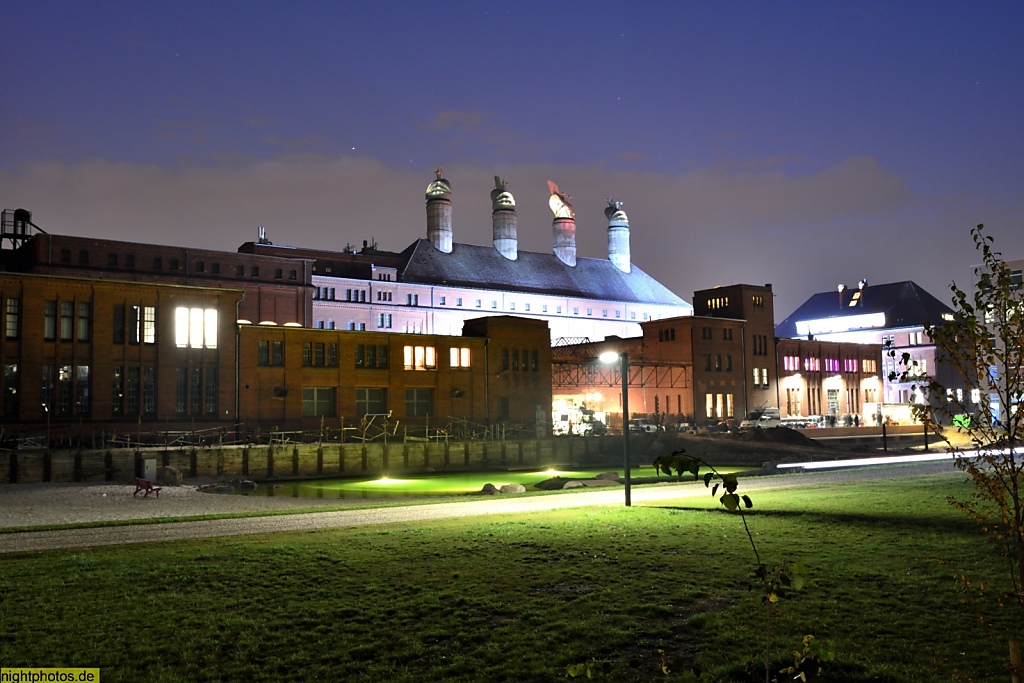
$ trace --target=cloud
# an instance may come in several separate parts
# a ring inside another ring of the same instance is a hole
[[[491,118],[490,114],[473,111],[464,111],[449,109],[437,113],[431,120],[419,123],[419,127],[426,131],[445,134],[475,132],[479,131],[487,121]]]
[[[633,262],[687,300],[695,289],[739,282],[775,282],[779,320],[812,293],[833,288],[836,282],[867,277],[874,282],[917,279],[937,296],[948,273],[969,265],[972,254],[949,247],[986,215],[974,217],[964,200],[927,204],[914,197],[901,177],[868,157],[854,157],[811,174],[705,169],[675,175],[584,166],[531,163],[492,165],[458,162],[445,164],[445,175],[453,184],[455,241],[491,244],[490,194],[495,174],[507,180],[517,202],[520,249],[550,252],[552,239],[547,183],[549,178],[574,197],[579,255],[601,258],[607,255],[606,195],[621,200],[630,219]],[[432,169],[403,169],[366,156],[332,156],[290,153],[263,160],[237,158],[211,165],[174,167],[95,160],[81,162],[37,161],[0,174],[6,207],[33,210],[33,221],[48,232],[229,250],[254,239],[261,224],[275,243],[337,250],[373,239],[384,249],[399,251],[425,234],[424,190],[433,177]],[[1019,207],[988,209],[995,222],[1020,217]]]

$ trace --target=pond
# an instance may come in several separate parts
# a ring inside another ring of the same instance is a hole
[[[244,486],[238,484],[202,488],[204,492],[238,495],[259,496],[324,498],[340,498],[344,499],[443,496],[463,495],[480,492],[485,484],[490,483],[497,487],[506,484],[523,484],[529,491],[537,483],[556,477],[571,479],[591,479],[604,472],[613,471],[606,467],[599,469],[573,470],[498,471],[471,473],[437,474],[399,477],[355,478],[277,482],[258,482]]]

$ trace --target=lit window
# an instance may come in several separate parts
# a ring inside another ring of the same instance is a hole
[[[147,344],[154,344],[156,340],[155,338],[156,334],[155,332],[156,324],[155,307],[147,306],[143,308],[143,317],[142,321],[143,327],[143,342]]]
[[[404,368],[407,370],[417,370],[436,369],[436,351],[434,347],[416,346],[405,346],[403,352]]]
[[[467,347],[458,348],[454,347],[450,349],[450,366],[453,368],[466,368],[470,367],[470,349]]]
[[[217,309],[209,309],[180,307],[175,309],[175,345],[180,348],[217,348]]]

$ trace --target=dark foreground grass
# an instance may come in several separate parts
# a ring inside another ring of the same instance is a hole
[[[685,500],[679,506],[590,508],[489,519],[478,518],[418,524],[4,556],[0,579],[0,666],[101,667],[103,681],[546,681],[567,679],[567,666],[592,661],[596,681],[763,681],[762,657],[766,633],[759,592],[749,590],[755,563],[739,517],[716,509],[711,499]],[[1006,588],[1001,561],[979,532],[945,504],[946,495],[968,491],[957,474],[810,490],[755,493],[750,524],[765,560],[794,559],[808,567],[808,587],[780,603],[773,616],[774,670],[808,633],[835,641],[837,656],[818,681],[1006,681],[1006,640],[1021,631],[1016,608],[996,608],[992,595]],[[987,581],[984,599],[964,590],[956,575]]]

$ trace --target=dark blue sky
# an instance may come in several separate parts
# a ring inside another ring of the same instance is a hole
[[[943,299],[950,279],[965,280],[975,261],[968,228],[985,222],[1007,256],[1024,257],[1024,2],[754,2],[514,2],[393,3],[127,2],[63,3],[11,0],[0,6],[0,77],[6,97],[0,116],[0,200],[5,208],[27,207],[47,231],[234,250],[263,224],[274,242],[336,249],[372,238],[383,248],[400,250],[425,233],[423,190],[441,164],[455,191],[455,239],[476,244],[490,243],[489,191],[495,174],[505,178],[518,203],[521,249],[551,250],[551,216],[546,203],[548,177],[573,196],[581,256],[605,256],[604,196],[620,198],[631,220],[633,262],[688,300],[694,289],[737,282],[774,283],[780,320],[812,293],[866,278],[875,283],[912,279]]]

